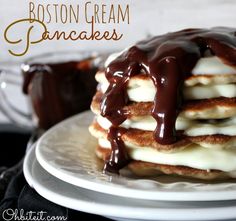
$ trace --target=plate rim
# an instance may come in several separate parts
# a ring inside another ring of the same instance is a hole
[[[183,220],[183,217],[177,218],[178,214],[183,213],[189,219],[189,215],[196,214],[196,217],[193,217],[195,221],[198,216],[198,212],[204,212],[204,220],[210,220],[214,219],[216,220],[229,219],[236,218],[232,216],[232,211],[235,211],[236,206],[228,207],[223,209],[218,207],[208,208],[184,208],[186,209],[178,208],[175,209],[171,208],[160,208],[162,209],[154,208],[144,208],[140,207],[144,212],[137,210],[139,207],[133,207],[117,206],[104,204],[98,205],[97,203],[94,207],[94,201],[88,202],[84,202],[84,200],[78,199],[71,199],[67,196],[49,190],[44,186],[37,181],[32,173],[33,167],[37,160],[35,156],[35,151],[36,147],[32,147],[27,153],[24,161],[23,168],[24,175],[28,183],[31,183],[33,188],[43,197],[50,201],[62,206],[77,210],[83,212],[87,212],[93,214],[105,216],[112,218],[141,219],[145,218],[147,220],[156,220],[158,219],[171,221],[173,219],[166,219],[166,213],[172,212],[174,220]],[[209,211],[215,212],[216,208],[218,212],[215,217],[210,216],[206,216],[206,212],[208,209],[208,214],[213,214]],[[226,210],[223,212],[229,216],[227,217],[223,216],[219,218],[220,213],[221,215],[221,210]],[[58,182],[62,182],[68,185],[72,185],[55,177],[54,178],[58,179]],[[117,217],[117,212],[121,210],[122,208],[123,212],[118,213],[119,215]],[[94,209],[91,212],[91,206],[92,204]],[[76,206],[71,205],[80,205],[80,209]],[[158,215],[161,218],[157,218],[154,214]],[[47,174],[51,177],[54,177],[49,173]],[[61,196],[63,200],[58,200]],[[113,207],[117,207],[115,211]],[[135,208],[135,212],[131,209]],[[43,168],[42,166],[43,171],[47,173]],[[77,202],[72,204],[72,201]],[[80,190],[84,189],[79,187]],[[102,210],[107,212],[101,212]],[[133,212],[127,212],[131,210]],[[38,163],[39,167],[41,165]],[[34,157],[34,159],[30,158]],[[106,213],[109,212],[109,214]]]
[[[108,185],[106,183],[98,182],[94,183],[92,180],[87,180],[82,177],[77,176],[75,177],[65,171],[56,168],[52,165],[46,160],[44,158],[40,151],[42,141],[53,133],[65,124],[72,122],[77,119],[81,118],[85,115],[91,114],[91,111],[85,111],[69,118],[65,120],[54,126],[43,134],[43,135],[38,141],[36,145],[36,157],[41,166],[48,172],[52,175],[56,177],[65,182],[87,189],[108,194],[138,199],[156,200],[169,201],[208,201],[231,200],[236,200],[236,190],[212,191],[201,191],[201,190],[193,192],[179,191],[174,192],[161,190],[161,191],[156,190],[150,191],[139,189],[133,189],[129,188],[113,183],[107,189]],[[118,189],[121,190],[123,191],[118,191]],[[175,196],[173,199],[173,194]]]

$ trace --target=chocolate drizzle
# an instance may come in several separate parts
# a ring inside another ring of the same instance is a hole
[[[110,142],[112,147],[112,151],[110,156],[108,160],[105,165],[104,170],[107,171],[114,173],[118,173],[119,169],[120,169],[125,166],[129,160],[128,154],[127,153],[123,142],[121,136],[125,129],[121,128],[113,127],[114,126],[110,127],[108,134],[108,139]]]
[[[143,72],[150,76],[156,88],[156,92],[152,114],[157,122],[157,126],[154,135],[156,141],[163,145],[171,144],[179,140],[176,134],[175,125],[176,119],[180,111],[183,102],[182,87],[185,79],[190,76],[193,68],[199,59],[204,56],[205,51],[210,51],[212,55],[216,55],[229,64],[236,65],[236,43],[235,30],[230,28],[222,28],[202,29],[188,29],[160,36],[154,37],[148,40],[142,41],[125,51],[118,57],[110,63],[106,70],[106,77],[110,84],[102,99],[101,106],[101,115],[112,122],[113,127],[117,127],[126,120],[128,113],[123,111],[123,107],[128,104],[129,100],[127,94],[127,83],[132,76],[139,74]],[[110,138],[117,139],[112,132],[114,128],[110,131],[108,136],[112,145],[112,156],[116,150],[116,157],[121,153],[120,159],[124,154],[124,145],[120,139],[116,142]],[[113,169],[118,170],[124,166],[123,160],[120,165],[116,165]],[[111,156],[109,165],[113,165],[114,160]]]

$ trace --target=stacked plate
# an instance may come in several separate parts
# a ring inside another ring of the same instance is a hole
[[[96,144],[96,140],[91,137],[87,129],[92,120],[92,116],[91,112],[85,112],[62,122],[51,129],[39,140],[35,147],[28,151],[24,164],[24,173],[27,181],[40,195],[53,202],[72,209],[105,216],[117,220],[167,220],[171,221],[176,220],[196,220],[236,220],[236,182],[230,181],[222,183],[203,183],[200,181],[170,177],[164,175],[155,180],[149,179],[142,179],[135,177],[124,169],[121,176],[115,175],[109,176],[102,173],[102,164],[96,157],[94,151]]]

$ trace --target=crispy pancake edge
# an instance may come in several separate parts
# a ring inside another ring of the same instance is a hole
[[[141,148],[144,147],[150,147],[156,150],[163,152],[175,152],[191,146],[191,144],[196,144],[206,148],[215,148],[219,149],[230,148],[234,148],[236,145],[236,136],[219,135],[219,134],[214,135],[210,135],[198,136],[194,137],[182,136],[180,140],[174,144],[168,145],[162,145],[156,142],[153,136],[153,131],[145,131],[137,129],[129,129],[123,133],[122,137],[123,141],[128,142]],[[107,131],[100,126],[95,120],[90,126],[89,130],[92,135],[97,138],[102,138],[107,139]]]
[[[187,102],[182,108],[182,110],[179,115],[188,119],[221,119],[231,117],[236,115],[236,98],[229,98],[219,97],[221,98],[208,99],[192,101]],[[136,103],[134,102],[124,107],[124,111],[128,113],[128,119],[137,116],[144,116],[151,115],[151,111],[153,107],[153,102],[138,102]],[[91,109],[95,114],[100,115],[100,104],[103,96],[102,92],[98,91],[93,98],[91,105]]]

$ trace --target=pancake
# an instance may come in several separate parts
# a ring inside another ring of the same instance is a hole
[[[187,136],[194,136],[211,135],[218,134],[232,136],[236,136],[236,116],[229,118],[225,119],[203,120],[193,120],[180,117],[176,118],[175,129],[178,131],[183,131],[183,134]],[[131,116],[131,118],[125,120],[120,126],[121,127],[128,129],[130,128],[144,130],[153,132],[157,128],[157,123],[152,116]],[[112,125],[110,121],[102,116],[98,115],[96,118],[96,120],[100,126],[106,130],[108,130]]]
[[[187,102],[183,105],[182,110],[179,115],[188,119],[222,119],[231,117],[236,115],[236,98],[227,98],[219,97],[221,98],[207,99],[196,101],[191,101]],[[134,116],[145,116],[150,115],[153,107],[153,102],[133,102],[124,107],[124,111],[129,115],[126,117],[130,118]],[[92,99],[91,108],[94,113],[98,115],[100,114],[100,104],[103,94],[99,90]]]
[[[159,176],[160,174],[175,175],[192,178],[206,180],[217,180],[228,179],[232,178],[229,173],[223,172],[224,171],[211,170],[209,171],[196,169],[188,167],[182,166],[176,166],[157,164],[147,162],[137,161],[132,161],[132,162],[128,164],[129,169],[135,174],[139,176],[152,177]]]
[[[122,140],[132,144],[141,147],[139,148],[146,147],[150,147],[159,151],[166,152],[176,152],[188,147],[192,144],[197,144],[205,148],[220,149],[236,148],[236,136],[219,135],[219,134],[212,135],[196,136],[192,136],[192,137],[180,135],[179,141],[169,145],[162,145],[156,142],[153,135],[153,131],[144,131],[142,130],[129,128],[129,129],[125,131],[122,135]],[[107,131],[100,126],[95,120],[90,126],[89,130],[92,135],[97,138],[107,138]]]
[[[132,172],[138,176],[143,177],[150,177],[154,178],[159,176],[163,174],[174,175],[176,175],[198,179],[207,180],[219,180],[224,179],[231,178],[230,173],[222,172],[224,171],[214,170],[204,170],[196,169],[184,166],[177,166],[158,164],[140,161],[132,160],[128,165],[128,167]],[[98,145],[96,148],[95,152],[98,158],[103,159],[101,160],[106,161],[109,157],[111,152],[109,149],[102,147]]]
[[[236,74],[226,74],[228,75],[222,74],[218,74],[220,75],[195,75],[191,76],[185,80],[184,84],[188,87],[198,85],[216,85],[225,84],[236,83]]]
[[[157,143],[153,138],[153,134],[152,132],[144,131],[136,129],[129,129],[124,132],[122,136],[122,140],[140,146],[140,147],[149,146],[160,151],[167,152],[171,152],[179,150],[184,148],[191,144],[191,142],[187,139],[181,139],[180,141],[170,145],[162,145]],[[97,122],[94,122],[94,123],[90,125],[89,130],[92,135],[97,138],[107,138],[107,131],[102,128]]]

